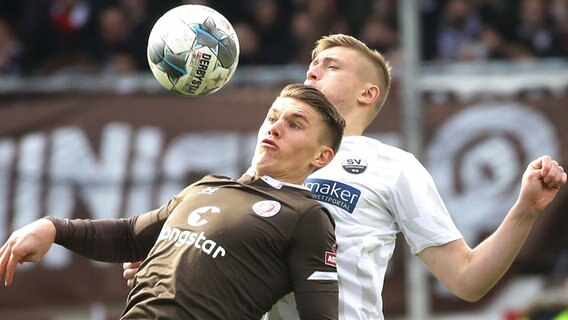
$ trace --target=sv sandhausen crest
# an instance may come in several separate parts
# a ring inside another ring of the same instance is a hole
[[[367,162],[363,159],[359,159],[351,158],[343,161],[342,165],[343,169],[349,173],[356,174],[360,174],[364,172],[367,168]]]
[[[252,206],[252,210],[258,215],[264,217],[271,217],[275,215],[279,212],[281,208],[281,204],[279,202],[272,200],[264,200],[256,203]]]

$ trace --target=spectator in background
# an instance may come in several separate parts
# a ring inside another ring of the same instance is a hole
[[[512,38],[512,34],[511,27],[515,22],[514,16],[517,9],[518,1],[516,0],[472,0],[477,15],[480,17],[483,25],[487,26],[488,25],[502,35],[507,41]]]
[[[505,59],[510,57],[510,52],[507,50],[509,46],[503,38],[495,28],[489,25],[484,25],[481,30],[479,36],[485,52],[484,58],[489,59]]]
[[[313,45],[322,35],[331,34],[353,34],[360,30],[361,25],[369,13],[371,2],[367,0],[355,1],[357,2],[343,0],[333,1],[311,1],[301,0],[297,2],[291,24],[291,32],[296,44],[294,54],[293,62],[306,65],[311,62],[310,56]]]
[[[557,57],[561,55],[558,33],[548,19],[547,2],[539,0],[521,0],[519,11],[519,21],[515,29],[515,40],[520,44],[526,47],[534,56],[539,58],[548,57]]]
[[[549,10],[553,25],[555,29],[558,33],[558,37],[557,39],[561,56],[566,57],[568,56],[568,0],[551,0]]]
[[[257,33],[253,30],[249,24],[244,23],[240,22],[233,25],[238,38],[240,46],[239,65],[258,65],[258,57],[260,49],[260,40]]]
[[[129,30],[130,30],[127,40],[127,44],[138,69],[143,71],[148,66],[146,53],[147,47],[147,40],[154,23],[160,16],[154,16],[149,13],[147,0],[119,0],[119,7],[124,12]]]
[[[390,60],[389,58],[391,50],[398,47],[398,35],[395,27],[389,24],[387,20],[375,18],[376,19],[368,19],[363,25],[360,38],[364,42],[371,48],[383,53]]]
[[[338,4],[336,10],[337,14],[337,20],[340,20],[342,24],[345,24],[344,28],[345,28],[342,32],[338,32],[334,31],[330,33],[357,34],[359,34],[362,27],[362,23],[367,19],[371,10],[374,0],[361,0],[357,1],[345,0],[338,0],[334,3]]]
[[[23,47],[21,41],[15,33],[11,25],[5,19],[0,19],[0,74],[20,74],[22,67],[22,62],[21,60],[23,52]]]
[[[102,10],[99,15],[99,33],[100,43],[98,46],[98,58],[103,72],[122,74],[135,72],[137,68],[137,63],[132,49],[128,45],[128,39],[131,34],[131,27],[127,21],[124,11],[118,7],[112,6]]]
[[[310,63],[311,50],[314,42],[313,39],[318,37],[318,33],[316,29],[309,13],[307,10],[300,10],[295,13],[292,19],[291,28],[291,32],[295,43],[294,62],[304,65],[306,65]]]
[[[290,29],[290,23],[288,17],[289,8],[284,6],[285,1],[269,0],[248,0],[248,17],[251,28],[257,32],[258,38],[260,43],[258,57],[258,63],[266,65],[279,65],[291,63],[295,46],[289,31]]]
[[[479,40],[479,36],[482,28],[481,19],[470,2],[466,0],[449,0],[445,6],[440,19],[440,24],[437,37],[437,58],[444,61],[461,60],[474,60],[485,56],[485,51]]]
[[[31,73],[49,74],[63,70],[71,71],[76,70],[91,70],[95,64],[92,53],[94,52],[93,47],[96,31],[95,17],[96,7],[88,0],[52,0],[50,1],[36,1],[28,2],[24,19],[24,38],[26,45],[26,62]]]
[[[420,30],[421,44],[421,59],[428,61],[436,59],[437,46],[436,41],[437,36],[435,30],[437,30],[440,13],[442,9],[442,2],[435,0],[420,0],[420,12],[421,26]]]

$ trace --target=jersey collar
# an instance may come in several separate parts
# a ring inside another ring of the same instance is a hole
[[[276,189],[280,189],[284,186],[286,186],[305,190],[309,191],[311,190],[301,185],[284,182],[283,182],[266,175],[259,178],[271,186]],[[245,175],[250,176],[251,178],[255,176],[257,172],[251,167],[246,171]]]

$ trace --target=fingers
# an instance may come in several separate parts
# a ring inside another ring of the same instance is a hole
[[[563,167],[559,165],[557,161],[549,159],[550,160],[543,161],[543,167],[541,171],[542,179],[543,183],[552,188],[560,189],[566,182],[566,174]]]
[[[127,280],[132,279],[133,279],[135,275],[138,270],[138,268],[128,268],[123,270],[123,278]]]
[[[0,250],[0,279],[4,278],[4,285],[9,286],[12,284],[16,267],[20,259],[19,257],[14,254],[14,245],[15,241],[8,240],[2,247]]]
[[[136,261],[138,262],[129,262],[123,263],[123,278],[127,280],[132,279],[134,278],[138,270],[141,263],[141,261]]]
[[[544,171],[542,170],[548,171],[547,164],[549,164],[551,160],[551,157],[549,156],[543,156],[536,159],[529,164],[529,168],[531,169],[538,170]],[[543,175],[547,173],[546,172],[542,172]]]
[[[568,176],[563,167],[561,166],[558,167],[558,171],[557,173],[554,181],[558,181],[557,182],[553,187],[559,189],[564,185],[566,184],[568,180]]]
[[[127,262],[123,263],[123,268],[124,270],[129,269],[137,269],[141,265],[142,261],[137,261],[135,262]]]
[[[6,269],[5,282],[5,286],[9,286],[12,284],[17,265],[20,260],[21,259],[12,253],[7,264]]]
[[[135,262],[129,262],[123,263],[123,278],[127,280],[127,286],[131,288],[134,286],[134,279],[137,272],[142,262],[143,261],[139,261]]]
[[[553,160],[550,156],[546,155],[533,161],[529,166],[529,173],[532,177],[541,179],[542,181],[547,187],[559,189],[567,182],[567,178],[566,173],[563,167],[555,160]]]
[[[6,266],[8,262],[11,249],[10,246],[10,241],[7,241],[0,249],[0,280],[4,279],[5,269],[6,271]]]

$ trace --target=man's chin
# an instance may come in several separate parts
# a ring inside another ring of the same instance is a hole
[[[252,165],[253,167],[259,175],[269,175],[266,173],[271,171],[270,169],[274,167],[274,161],[270,159],[266,159],[268,158],[262,156],[258,157],[256,162]]]

